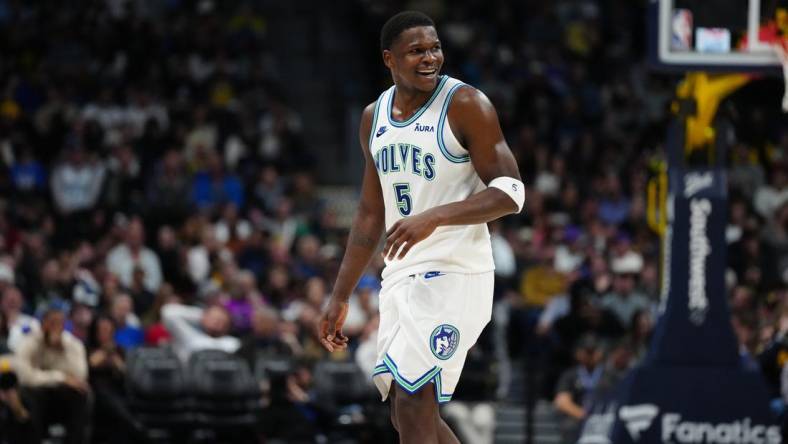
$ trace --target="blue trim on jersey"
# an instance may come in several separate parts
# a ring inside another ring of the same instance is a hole
[[[376,134],[377,128],[376,129],[378,119],[380,103],[385,92],[378,97],[375,103],[374,113],[373,118],[372,124],[368,141],[368,148],[371,152],[372,148],[372,142],[373,138]]]
[[[446,99],[443,105],[438,122],[437,135],[437,140],[440,151],[441,151],[446,159],[454,163],[464,163],[470,161],[470,156],[467,154],[460,156],[455,155],[449,152],[445,145],[443,135],[444,125],[447,119],[447,115],[448,107],[455,92],[461,87],[465,85],[464,83],[460,83],[453,86],[449,91]]]
[[[449,77],[445,75],[443,75],[430,98],[422,107],[418,109],[416,113],[408,119],[402,122],[395,121],[391,116],[392,107],[395,89],[392,90],[389,96],[387,113],[388,121],[394,126],[399,128],[408,126],[421,116],[429,107],[439,94]]]
[[[438,403],[445,403],[451,400],[453,394],[445,394],[442,392],[441,373],[442,369],[436,366],[429,370],[421,376],[412,382],[401,376],[398,371],[396,364],[390,356],[386,354],[383,359],[383,363],[376,366],[373,372],[373,377],[381,374],[390,373],[394,381],[404,390],[410,394],[414,394],[424,387],[428,382],[433,382],[436,399]]]

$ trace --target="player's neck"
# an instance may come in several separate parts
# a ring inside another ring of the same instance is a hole
[[[397,85],[395,88],[394,107],[402,119],[406,119],[413,115],[416,111],[424,105],[434,93],[434,89],[428,92],[418,90]]]

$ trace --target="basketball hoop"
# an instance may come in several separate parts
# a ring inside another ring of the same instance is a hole
[[[784,112],[788,112],[788,40],[784,37],[778,37],[769,45],[772,47],[781,63],[785,86],[784,95],[782,103],[782,108]]]

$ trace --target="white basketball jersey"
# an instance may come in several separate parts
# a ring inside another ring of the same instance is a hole
[[[448,123],[447,111],[453,95],[465,83],[447,76],[441,76],[433,95],[414,115],[405,121],[396,121],[390,116],[395,93],[394,86],[382,93],[376,103],[369,143],[369,147],[378,173],[385,205],[385,221],[387,230],[399,219],[417,214],[437,206],[463,200],[487,188],[473,168],[468,152],[456,139]],[[404,276],[430,271],[469,273],[487,272],[494,269],[489,232],[486,224],[439,226],[429,237],[413,246],[403,259],[386,260],[386,266],[382,274],[384,279],[396,280]]]

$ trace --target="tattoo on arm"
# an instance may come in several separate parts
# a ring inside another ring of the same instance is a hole
[[[349,242],[350,244],[365,248],[373,248],[377,246],[378,240],[373,238],[369,234],[361,232],[357,230],[351,230],[349,237]]]

